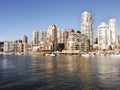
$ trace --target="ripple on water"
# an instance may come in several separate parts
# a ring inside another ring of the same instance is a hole
[[[119,58],[103,57],[85,58],[74,56],[66,56],[54,57],[34,56],[35,57],[29,56],[17,56],[13,55],[15,56],[0,56],[0,90],[51,90],[49,89],[54,90],[119,90],[120,86],[120,60]]]

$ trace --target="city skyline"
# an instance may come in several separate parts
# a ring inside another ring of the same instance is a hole
[[[32,32],[35,30],[40,31],[43,29],[48,30],[49,25],[57,24],[60,28],[60,30],[65,29],[73,28],[76,31],[82,29],[80,28],[81,14],[85,11],[87,11],[91,13],[93,17],[94,21],[94,36],[96,36],[97,30],[97,28],[100,23],[105,21],[105,22],[112,18],[116,18],[117,20],[117,34],[119,34],[120,33],[119,28],[120,30],[119,24],[120,18],[119,7],[120,9],[119,3],[120,1],[107,1],[109,0],[103,1],[104,0],[99,1],[93,0],[93,2],[91,2],[88,0],[83,0],[85,1],[80,0],[76,0],[72,1],[66,0],[65,1],[61,0],[56,0],[58,1],[52,0],[51,1],[45,0],[17,0],[19,1],[13,0],[1,0],[0,3],[0,12],[1,10],[0,19],[0,41],[8,41],[12,40],[21,39],[25,35],[27,35],[29,39],[29,43],[32,39]]]

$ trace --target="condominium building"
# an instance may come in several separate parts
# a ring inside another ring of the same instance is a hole
[[[22,47],[23,51],[22,49],[23,52],[27,52],[28,44],[28,38],[25,34],[23,37],[22,44],[23,49]]]
[[[69,38],[70,34],[74,32],[74,29],[69,29],[68,32],[68,36]]]
[[[51,37],[53,40],[53,50],[57,50],[58,44],[58,35],[59,27],[56,25],[50,25],[48,29],[48,37]]]
[[[89,48],[90,44],[89,40],[87,36],[79,33],[75,33],[74,32],[70,33],[70,34],[67,40],[67,50],[76,50],[85,51],[89,51]]]
[[[70,33],[68,38],[67,41],[67,50],[78,50],[78,42],[79,44],[78,40],[79,38],[77,34],[73,32],[71,33]]]
[[[28,38],[25,34],[23,37],[22,43],[28,43]]]
[[[12,52],[14,50],[14,46],[13,42],[8,42],[10,41],[6,42],[8,41],[4,42],[4,44],[3,48],[4,52]]]
[[[58,37],[58,43],[61,44],[59,43],[64,44],[65,49],[66,47],[66,45],[68,36],[68,32],[65,30],[61,30],[60,32],[59,30]]]
[[[47,36],[47,33],[45,29],[42,29],[40,32],[40,41],[43,42]]]
[[[57,37],[57,34],[59,30],[59,26],[57,25],[49,25],[48,30],[48,36],[53,36],[54,38]]]
[[[14,51],[17,52],[23,52],[24,50],[24,44],[26,44],[25,42],[23,45],[22,40],[17,40],[15,41],[14,42]]]
[[[59,43],[61,43],[61,31],[58,31],[58,36],[57,34],[58,42]]]
[[[92,15],[88,12],[83,12],[81,18],[81,34],[83,34],[87,36],[88,38],[89,40],[90,38],[90,46],[92,47],[94,42],[94,38],[93,25],[93,19]]]
[[[111,32],[109,28],[109,26],[106,22],[102,22],[98,27],[98,44],[100,47],[100,49],[108,49],[111,44]]]
[[[112,44],[116,44],[114,45],[118,44],[117,33],[117,21],[114,17],[113,19],[110,19],[108,23],[109,24],[109,28],[111,32],[111,36]]]
[[[80,34],[79,39],[80,37],[79,42],[79,50],[82,51],[90,51],[90,41],[86,35],[82,34]]]
[[[32,43],[34,46],[38,45],[39,41],[39,36],[38,31],[33,31],[33,39]]]
[[[68,36],[68,32],[66,30],[62,30],[61,33],[61,43],[62,43],[66,44]]]

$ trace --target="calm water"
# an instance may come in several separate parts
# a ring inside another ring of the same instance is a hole
[[[75,56],[64,56],[54,57],[34,56],[4,56],[0,55],[0,90],[120,90],[120,58],[118,57],[111,57],[107,56],[107,57],[102,56],[100,57],[88,58],[88,59]]]

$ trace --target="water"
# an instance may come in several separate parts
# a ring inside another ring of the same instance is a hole
[[[112,57],[108,56],[104,57],[104,56],[99,57],[89,58],[88,59],[76,56],[62,56],[54,57],[46,56],[48,57],[42,56],[14,56],[16,55],[10,56],[4,56],[0,55],[0,90],[120,90],[120,58],[118,57]]]

